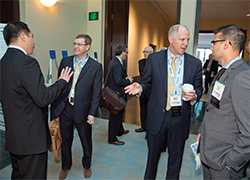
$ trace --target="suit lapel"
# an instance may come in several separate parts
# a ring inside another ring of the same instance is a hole
[[[87,62],[85,64],[81,70],[80,74],[77,81],[78,82],[87,71],[91,64],[91,59],[89,58]]]
[[[166,95],[167,89],[166,91],[167,85],[167,75],[168,71],[167,58],[167,52],[166,50],[164,54],[163,52],[163,56],[162,53],[159,57],[159,59],[158,63],[160,71],[162,78],[162,83],[164,87],[165,93]]]
[[[183,84],[188,82],[191,72],[192,65],[191,64],[191,59],[187,57],[189,56],[186,55],[186,53],[184,53],[184,70],[183,77],[184,75],[183,80]]]

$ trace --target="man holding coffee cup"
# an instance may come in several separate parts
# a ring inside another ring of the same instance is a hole
[[[168,165],[166,179],[179,179],[179,174],[181,166],[185,142],[189,135],[190,122],[191,106],[192,105],[201,98],[203,89],[202,86],[202,66],[201,61],[185,52],[189,41],[189,31],[187,27],[178,24],[173,26],[169,29],[168,36],[170,46],[167,50],[154,53],[148,56],[147,63],[140,83],[134,83],[125,88],[126,93],[139,96],[144,94],[151,89],[151,94],[148,106],[147,129],[148,157],[146,170],[144,179],[156,179],[158,162],[160,157],[161,151],[167,140],[168,147]],[[186,83],[192,85],[194,89],[184,93],[184,100],[182,100],[182,85]]]

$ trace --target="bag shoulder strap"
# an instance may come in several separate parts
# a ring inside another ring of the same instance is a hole
[[[106,84],[107,82],[108,77],[113,63],[114,63],[115,59],[111,61],[114,61],[112,62],[111,63],[109,69],[107,73],[107,75],[105,79],[104,86],[105,87],[108,85]]]

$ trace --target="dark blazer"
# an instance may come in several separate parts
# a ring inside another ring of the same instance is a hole
[[[111,63],[113,62],[110,72],[107,82],[107,85],[112,89],[118,92],[119,92],[120,95],[126,99],[126,96],[124,91],[123,88],[130,84],[130,83],[129,79],[126,79],[127,75],[126,71],[124,67],[120,62],[118,59],[119,58],[113,58],[115,59],[111,60],[108,66],[109,69]]]
[[[146,59],[145,58],[140,60],[139,60],[138,64],[139,62],[139,71],[141,78],[144,71],[146,63]]]
[[[167,49],[166,51],[162,51],[154,53],[149,55],[143,75],[140,83],[143,89],[143,94],[151,89],[151,94],[148,106],[147,131],[154,135],[158,133],[163,122],[164,117],[166,109],[167,97],[167,76],[168,72],[167,53]],[[189,83],[193,85],[197,95],[197,102],[201,98],[203,89],[201,85],[202,79],[202,66],[201,61],[194,57],[184,52],[184,72],[183,83]],[[182,101],[182,136],[185,141],[188,138],[190,126],[191,106],[189,101]]]
[[[248,161],[250,157],[250,124],[249,120],[250,114],[249,115],[250,85],[250,67],[241,59],[231,64],[219,80],[219,82],[225,85],[225,89],[221,98],[219,110],[210,103],[211,95],[214,85],[214,81],[212,82],[210,90],[209,89],[208,103],[203,121],[199,129],[201,134],[200,143],[200,152],[203,163],[214,169],[221,170],[225,167],[225,163],[234,169],[234,170],[239,171]]]
[[[64,80],[59,80],[54,84],[47,88],[45,85],[44,78],[36,59],[26,55],[20,50],[13,48],[9,48],[0,62],[1,80],[1,91],[0,93],[6,128],[6,136],[5,149],[13,154],[22,155],[29,155],[42,153],[47,151],[51,145],[51,140],[48,127],[48,121],[47,106],[55,100],[67,87],[67,82]]]
[[[75,119],[77,124],[87,123],[87,116],[90,115],[96,116],[98,109],[99,103],[100,103],[102,83],[102,65],[90,57],[86,63],[81,70],[80,74],[76,83],[75,89],[74,106],[74,111]],[[59,116],[64,108],[72,85],[73,80],[73,76],[72,76],[69,83],[69,86],[66,92],[59,96],[59,98],[53,103],[52,108],[52,118],[55,118]],[[60,64],[59,71],[57,72],[61,72],[61,70],[67,66],[71,67],[73,70],[73,61],[74,55],[69,57],[63,58]]]
[[[210,78],[211,76],[211,72],[215,72],[215,76],[217,74],[218,68],[218,61],[214,60],[213,60],[211,64],[209,73],[207,73]],[[210,59],[206,60],[205,65],[204,63],[203,69],[207,69],[208,64],[209,62],[209,60]]]

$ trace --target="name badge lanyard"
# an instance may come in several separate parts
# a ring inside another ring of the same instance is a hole
[[[85,64],[86,62],[89,58],[88,54],[86,58],[80,67],[78,76],[76,78],[76,83],[80,74],[81,70]],[[74,60],[74,71],[75,71],[77,63],[76,61],[76,57]],[[72,87],[72,91],[71,96],[75,97],[74,96],[74,93],[75,89],[76,88]]]
[[[183,59],[182,57],[181,60],[177,73],[176,80],[175,82],[175,80],[172,67],[171,68],[171,64],[169,58],[168,59],[168,64],[171,76],[173,80],[174,84],[174,86],[178,84],[180,77],[181,70]],[[175,94],[178,94],[176,92],[175,90]]]

